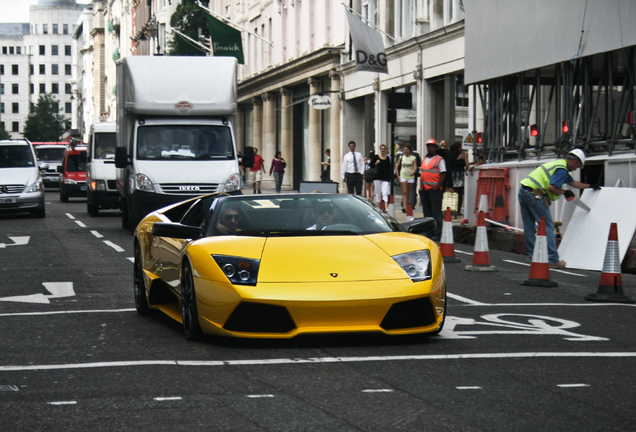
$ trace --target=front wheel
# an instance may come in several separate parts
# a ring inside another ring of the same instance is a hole
[[[88,198],[87,203],[87,210],[88,212],[91,217],[97,217],[99,214],[99,208],[96,202],[95,203],[92,199]]]
[[[130,229],[131,227],[128,203],[127,199],[122,198],[121,202],[122,222],[122,228],[125,229]]]
[[[182,318],[185,338],[189,340],[196,340],[201,336],[202,332],[200,327],[196,301],[196,297],[194,285],[194,281],[190,264],[186,261],[183,266],[182,273],[181,293],[182,313]]]
[[[143,265],[141,257],[141,252],[138,244],[135,248],[134,259],[134,296],[136,309],[139,315],[147,315],[150,309],[148,304],[143,272]]]

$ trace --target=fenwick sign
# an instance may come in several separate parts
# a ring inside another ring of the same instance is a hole
[[[332,106],[332,102],[330,97],[326,95],[312,95],[308,101],[309,106],[315,109],[320,110],[328,109]]]

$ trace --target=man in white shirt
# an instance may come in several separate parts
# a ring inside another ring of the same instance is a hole
[[[350,151],[344,155],[342,163],[341,172],[343,181],[346,181],[348,193],[353,194],[355,188],[355,192],[358,196],[362,194],[363,176],[364,168],[365,168],[363,159],[361,154],[355,151],[356,145],[355,141],[350,141],[348,144]]]

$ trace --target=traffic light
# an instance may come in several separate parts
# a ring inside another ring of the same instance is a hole
[[[482,143],[482,134],[481,132],[477,132],[476,137],[476,142],[478,143]]]
[[[534,124],[530,126],[530,134],[533,138],[534,137],[538,136],[538,128],[536,124]]]
[[[567,134],[569,131],[569,124],[567,120],[563,120],[562,123],[562,130],[564,134]]]

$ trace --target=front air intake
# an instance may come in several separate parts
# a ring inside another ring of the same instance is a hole
[[[429,298],[418,298],[420,299],[411,300],[393,304],[380,325],[385,330],[394,330],[428,326],[435,323],[436,319],[434,309]]]
[[[225,330],[236,332],[265,333],[287,333],[295,329],[296,325],[285,307],[272,305],[243,302],[237,306],[224,325]]]

